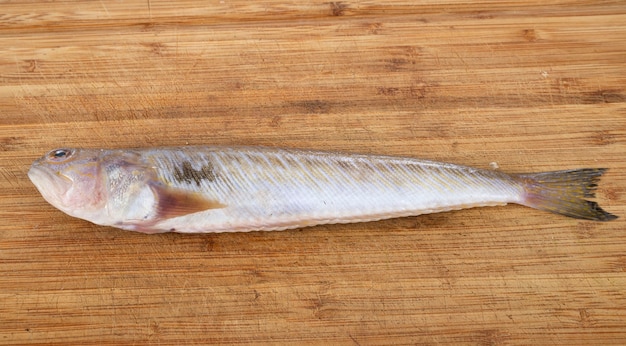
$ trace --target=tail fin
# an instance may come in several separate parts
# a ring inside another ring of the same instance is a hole
[[[580,169],[515,175],[514,178],[523,184],[525,191],[524,200],[519,203],[533,208],[552,212],[575,218],[599,221],[606,221],[615,220],[617,216],[605,211],[595,202],[586,200],[585,198],[593,198],[600,178],[607,169]]]

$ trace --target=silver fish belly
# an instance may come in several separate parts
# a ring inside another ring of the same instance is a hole
[[[175,231],[188,233],[281,230],[328,223],[344,223],[370,221],[481,206],[491,206],[515,203],[583,219],[606,221],[616,218],[585,198],[592,197],[596,184],[605,169],[587,169],[512,175],[494,171],[410,158],[257,147],[230,147],[208,146],[121,150],[59,149],[53,150],[33,164],[29,176],[47,201],[70,215],[104,225],[148,233]]]

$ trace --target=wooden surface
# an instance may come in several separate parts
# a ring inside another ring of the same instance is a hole
[[[622,1],[484,1],[480,2],[412,1],[107,1],[58,2],[10,1],[0,7],[0,344],[165,345],[170,344],[440,344],[625,344],[626,335],[626,4]],[[503,171],[526,172],[591,166],[611,168],[598,190],[598,202],[621,219],[608,223],[578,221],[517,206],[476,209],[354,225],[332,225],[285,232],[199,235],[145,235],[97,226],[69,217],[47,204],[25,175],[32,160],[58,146],[111,147],[178,145],[187,144],[236,144],[282,146],[412,156],[483,167],[495,161]]]

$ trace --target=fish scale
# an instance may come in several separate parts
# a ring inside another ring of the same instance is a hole
[[[430,165],[425,161],[380,157],[326,153],[260,148],[242,148],[235,151],[227,150],[213,158],[211,163],[216,171],[216,182],[203,184],[199,191],[227,206],[224,210],[205,212],[206,220],[197,221],[201,216],[196,214],[187,229],[193,232],[206,228],[221,230],[241,230],[249,228],[263,230],[288,227],[301,227],[302,224],[375,220],[388,217],[420,214],[422,210],[428,212],[480,205],[499,205],[514,200],[520,189],[512,186],[505,190],[501,186],[493,185],[492,191],[468,184],[464,191],[454,170],[444,169],[438,165]],[[226,226],[221,222],[211,221],[208,214],[221,214],[228,211],[231,220]],[[282,167],[271,167],[269,157],[288,157]],[[456,184],[456,193],[442,199],[441,192]],[[167,220],[160,226],[173,228],[184,220]],[[179,184],[178,186],[195,192],[193,184]],[[181,156],[178,151],[170,160],[180,162]],[[159,169],[166,171],[176,163],[170,162]],[[443,177],[439,184],[428,178],[432,176]],[[162,156],[168,152],[156,151],[146,154]],[[346,168],[345,162],[353,163],[354,169]],[[229,189],[226,183],[220,186],[220,182],[234,182]],[[481,181],[481,176],[475,176],[475,181]],[[191,155],[185,159],[194,159]]]

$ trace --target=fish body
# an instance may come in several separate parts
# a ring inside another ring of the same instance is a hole
[[[267,230],[281,230],[330,223],[346,223],[370,221],[482,206],[491,206],[515,203],[583,219],[606,221],[617,218],[584,198],[593,197],[593,192],[604,169],[586,169],[526,174],[511,174],[412,158],[352,154],[279,148],[206,146],[145,149],[55,149],[34,162],[29,172],[29,177],[47,201],[67,214],[99,224],[147,233],[174,232],[192,233]]]

